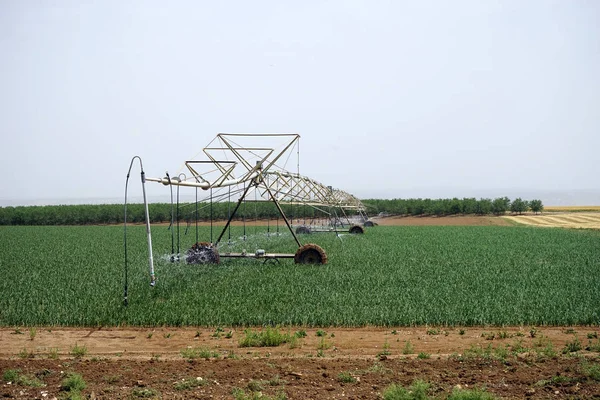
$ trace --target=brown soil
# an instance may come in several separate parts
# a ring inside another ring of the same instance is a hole
[[[585,347],[588,335],[598,331],[598,327],[537,327],[532,338],[531,327],[399,328],[322,328],[324,336],[317,336],[318,329],[304,329],[307,335],[295,343],[271,347],[241,348],[238,341],[245,336],[242,328],[225,328],[221,331],[211,328],[37,328],[33,330],[0,328],[0,371],[19,368],[22,374],[39,377],[47,385],[36,389],[21,383],[1,382],[0,397],[26,399],[48,399],[66,397],[59,385],[69,372],[80,373],[88,385],[82,393],[90,398],[110,399],[152,397],[168,399],[207,398],[233,398],[233,390],[244,390],[248,395],[254,390],[270,396],[283,393],[290,399],[331,399],[335,398],[378,399],[389,384],[398,383],[408,387],[416,378],[432,383],[432,394],[444,397],[456,387],[466,388],[485,387],[487,391],[505,398],[586,398],[600,395],[600,382],[589,377],[585,366],[594,365],[599,369],[598,352],[580,351],[581,357],[562,355],[560,351],[577,337]],[[530,351],[501,358],[499,349],[486,356],[484,351],[489,345],[495,349],[525,347]],[[552,343],[558,356],[547,356],[533,350],[536,345]],[[210,358],[190,358],[185,356],[186,349],[204,349]],[[86,351],[82,357],[73,356],[75,346]],[[342,372],[354,378],[357,382],[344,382]],[[293,333],[303,328],[292,327],[281,331]],[[473,349],[479,349],[479,356],[473,356]]]
[[[372,220],[382,226],[389,225],[398,226],[402,225],[409,226],[512,226],[513,224],[502,217],[488,216],[476,216],[468,215],[464,216],[459,215],[455,216],[444,216],[440,217],[424,216],[399,216],[380,218],[373,218]]]

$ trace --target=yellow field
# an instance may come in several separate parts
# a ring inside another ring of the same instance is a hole
[[[544,206],[544,211],[551,212],[592,212],[596,211],[600,212],[600,206]]]
[[[508,216],[502,217],[521,224],[545,227],[583,228],[592,229],[600,229],[600,212],[563,212],[559,213],[541,214],[536,215],[532,214]]]

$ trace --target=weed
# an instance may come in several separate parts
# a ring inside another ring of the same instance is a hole
[[[523,345],[523,341],[522,339],[518,339],[511,345],[511,349],[514,354],[518,354],[527,352],[528,350],[528,348]]]
[[[456,387],[448,398],[448,400],[492,400],[497,398],[492,394],[487,392],[483,389],[457,389]]]
[[[598,339],[598,333],[596,332],[590,332],[592,333],[587,333],[587,338],[590,339]]]
[[[426,331],[427,335],[438,335],[440,334],[440,330],[438,329],[429,329]]]
[[[463,335],[467,332],[463,329],[460,329],[459,331],[459,335]]]
[[[570,383],[574,381],[573,378],[567,377],[569,376],[560,375],[556,375],[549,379],[547,379],[541,380],[536,382],[535,385],[540,387],[549,386],[561,385]]]
[[[181,350],[180,353],[182,357],[189,360],[193,360],[199,358],[207,359],[214,358],[219,358],[220,354],[218,352],[212,351],[206,348],[202,347],[195,347],[197,348],[188,347],[188,348]]]
[[[33,358],[35,357],[35,353],[33,351],[29,351],[25,348],[23,348],[20,352],[19,350],[18,356],[23,359],[29,358]]]
[[[600,352],[600,340],[597,340],[594,342],[590,340],[588,340],[588,346],[587,344],[586,349],[587,351],[591,351]]]
[[[51,348],[48,353],[48,359],[58,359],[58,348]]]
[[[197,330],[194,336],[194,338],[199,338],[201,336],[201,332],[198,330]]]
[[[79,392],[84,389],[85,389],[87,385],[85,381],[81,375],[73,372],[67,374],[67,376],[62,380],[61,385],[61,390],[66,391],[75,392]]]
[[[292,339],[291,335],[289,333],[285,334],[281,333],[278,328],[273,328],[267,327],[264,331],[258,332],[248,329],[244,331],[245,335],[239,342],[239,347],[275,347],[288,342]]]
[[[23,334],[23,333],[19,328],[15,328],[11,334]]]
[[[33,387],[35,388],[40,387],[44,387],[45,385],[41,380],[34,376],[26,375],[20,375],[17,380],[16,383],[22,386]]]
[[[147,339],[151,339],[153,335],[153,332],[149,332],[147,335]]]
[[[317,352],[317,357],[323,358],[324,356],[325,358],[325,354],[323,350],[321,349],[320,348]]]
[[[496,358],[500,360],[504,360],[510,355],[509,346],[507,345],[505,346],[499,346],[494,349],[494,354]]]
[[[6,382],[16,382],[22,370],[18,369],[8,369],[4,371],[3,376],[3,380]]]
[[[552,342],[547,337],[541,336],[540,338],[535,340],[533,344],[533,348],[538,355],[538,357],[543,357],[554,358],[556,355],[556,351],[554,350],[554,346]]]
[[[247,385],[248,389],[253,392],[259,392],[263,390],[263,385],[262,381],[254,380],[250,380]]]
[[[535,327],[532,327],[529,332],[531,338],[535,338],[537,334],[538,331],[537,330]]]
[[[37,332],[36,328],[35,327],[31,327],[29,330],[30,341],[31,340],[33,341],[35,339]]]
[[[417,356],[418,359],[428,359],[432,356],[428,353],[424,352],[420,352]]]
[[[406,342],[402,350],[402,354],[406,354],[405,355],[414,353],[414,349],[413,346],[410,341],[406,341]]]
[[[296,331],[294,335],[297,338],[303,338],[307,336],[307,334],[305,330],[299,330],[301,331]]]
[[[325,339],[325,337],[321,337],[321,338],[317,346],[317,349],[320,350],[326,350],[330,348],[331,348],[332,344]]]
[[[581,370],[584,375],[586,377],[595,381],[600,381],[600,364],[594,363],[590,363],[586,361],[581,366]]]
[[[9,369],[4,371],[3,376],[3,380],[6,382],[11,382],[15,384],[28,387],[32,387],[36,388],[46,386],[38,377],[22,374],[20,369]],[[47,375],[43,374],[42,373],[42,377]]]
[[[225,338],[230,339],[233,337],[233,331],[229,330],[231,331],[229,331],[225,334]]]
[[[565,346],[562,351],[563,354],[571,353],[579,351],[583,348],[582,347],[581,343],[577,337],[575,337],[574,340],[566,343]]]
[[[512,336],[512,335],[505,331],[502,331],[498,333],[498,338],[500,339],[504,339],[511,338]]]
[[[383,400],[407,400],[414,399],[416,400],[427,399],[428,397],[427,393],[431,385],[424,381],[420,380],[415,380],[409,388],[405,388],[398,384],[393,384],[389,386],[384,390],[383,395]]]
[[[341,372],[337,377],[337,381],[341,383],[356,383],[357,381],[358,380],[354,377],[348,372]]]
[[[326,332],[322,330],[317,330],[316,335],[318,337],[322,337],[326,336]]]
[[[187,390],[202,386],[209,385],[210,383],[209,381],[201,377],[199,377],[195,378],[183,379],[174,383],[174,388],[177,390]]]
[[[398,334],[397,330],[392,330],[391,333],[393,335],[397,335]]]
[[[77,358],[80,358],[86,355],[87,353],[87,348],[85,345],[81,346],[79,346],[76,342],[76,344],[75,346],[71,348],[71,355],[72,355]]]
[[[375,362],[373,365],[366,370],[362,371],[362,373],[367,374],[365,373],[385,374],[390,373],[393,371],[388,368],[387,368],[379,362]]]
[[[271,386],[278,386],[282,385],[286,383],[285,380],[282,380],[279,375],[276,375],[269,380],[268,379],[268,384]]]
[[[462,358],[470,359],[468,358],[491,359],[492,357],[494,348],[493,350],[491,343],[484,348],[480,346],[471,345],[470,349],[465,350]]]
[[[170,333],[167,333],[163,334],[163,336],[166,340],[167,339],[171,338],[172,334]]]
[[[382,351],[381,351],[376,355],[379,357],[390,355],[391,355],[390,346],[387,340],[387,338],[384,343]]]
[[[575,334],[576,332],[573,328],[569,328],[565,330],[565,333],[568,334]]]
[[[216,331],[210,336],[217,339],[221,337],[221,335],[224,331],[224,329],[220,327],[218,327],[214,330]]]
[[[233,350],[229,350],[227,353],[227,354],[226,358],[229,359],[239,359],[239,358],[235,353]]]

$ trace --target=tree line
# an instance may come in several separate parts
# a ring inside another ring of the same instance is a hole
[[[0,207],[0,225],[79,225],[102,224],[116,224],[124,222],[125,214],[124,204],[100,204],[96,205],[61,205]],[[206,202],[188,204],[172,205],[168,203],[155,203],[149,204],[149,215],[151,223],[159,223],[170,222],[172,212],[174,221],[186,222],[201,221],[218,220],[226,220],[233,212],[238,202],[215,202],[211,204]],[[276,219],[281,215],[273,203],[267,202],[252,202],[248,201],[241,204],[235,215],[235,220]],[[281,207],[288,218],[305,219],[325,217],[328,210],[321,210],[307,206],[282,204]],[[127,223],[141,223],[145,221],[145,212],[143,204],[127,204]]]
[[[518,198],[511,201],[508,197],[499,197],[494,199],[484,198],[477,199],[473,198],[431,199],[427,198],[405,199],[374,199],[362,200],[365,205],[369,208],[370,214],[375,213],[384,213],[394,215],[431,216],[462,215],[502,215],[508,212],[519,214],[529,211],[536,213],[543,211],[543,205],[541,200],[537,199],[529,201]]]
[[[408,215],[419,216],[432,215],[436,216],[466,214],[485,215],[489,214],[500,215],[510,212],[519,214],[530,210],[537,213],[544,209],[541,200],[526,201],[519,198],[512,201],[506,197],[492,199],[459,198],[447,199],[374,199],[362,200],[371,216],[381,213],[393,215]],[[125,215],[123,204],[100,204],[98,205],[63,205],[0,207],[0,225],[69,225],[112,224],[123,223]],[[228,219],[233,212],[237,202],[224,202],[206,203],[182,204],[178,207],[169,203],[159,203],[149,204],[150,223],[170,222],[172,212],[174,221],[184,222],[218,220]],[[235,220],[274,219],[279,218],[279,212],[272,202],[249,202],[242,203],[235,216]],[[299,220],[326,217],[331,210],[299,205],[282,204],[281,207],[288,218]],[[127,222],[140,223],[145,221],[145,213],[143,204],[127,204]]]

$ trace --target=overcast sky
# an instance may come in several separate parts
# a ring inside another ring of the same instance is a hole
[[[600,2],[594,0],[532,1],[161,1],[0,1],[0,132],[2,136],[0,205],[52,202],[79,202],[123,198],[126,171],[133,155],[141,155],[147,175],[161,177],[165,171],[177,171],[183,162],[196,154],[220,132],[291,132],[301,134],[300,173],[363,198],[498,196],[544,197],[544,193],[600,193]],[[167,195],[165,187],[150,183],[150,196]]]

